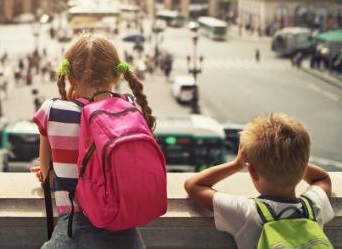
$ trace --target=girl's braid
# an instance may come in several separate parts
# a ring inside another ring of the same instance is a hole
[[[132,71],[128,70],[124,75],[125,80],[128,82],[131,89],[133,93],[137,100],[137,103],[141,106],[143,114],[144,117],[150,129],[153,131],[155,127],[155,118],[152,114],[152,109],[149,107],[146,96],[143,92],[143,85]]]
[[[61,99],[66,100],[67,100],[67,93],[65,89],[66,84],[65,83],[65,77],[64,75],[62,76],[58,76],[57,87],[58,85],[59,92],[61,96]]]

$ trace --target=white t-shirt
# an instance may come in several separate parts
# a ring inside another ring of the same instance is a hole
[[[223,231],[227,232],[233,236],[239,249],[247,249],[256,248],[262,229],[262,222],[257,211],[255,200],[244,196],[232,195],[220,192],[216,192],[213,199],[215,225],[217,229]],[[325,192],[319,186],[309,186],[307,190],[302,195],[312,200],[314,213],[317,221],[321,227],[334,217],[334,213],[329,200]],[[285,208],[290,206],[294,206],[298,209],[302,210],[302,205],[300,201],[296,199],[286,200],[275,200],[270,197],[264,196],[260,197],[264,202],[268,203],[275,212],[277,214]],[[289,212],[285,212],[281,217],[288,217],[295,212],[291,208]]]

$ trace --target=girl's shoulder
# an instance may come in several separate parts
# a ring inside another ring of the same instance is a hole
[[[54,108],[54,109],[67,110],[76,111],[80,111],[80,107],[73,101],[60,99],[61,98],[52,98],[45,100],[42,105],[42,107],[45,106],[49,107],[49,109]]]

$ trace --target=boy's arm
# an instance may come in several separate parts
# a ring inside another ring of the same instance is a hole
[[[310,163],[309,163],[307,167],[306,171],[303,178],[309,185],[315,185],[321,187],[326,193],[329,198],[331,195],[331,180],[329,174],[323,169],[317,166]]]
[[[233,174],[240,171],[243,167],[243,163],[242,164],[238,158],[230,162],[215,166],[195,174],[184,182],[184,187],[190,197],[196,201],[200,205],[208,210],[213,211],[213,197],[216,191],[212,188],[216,183]]]

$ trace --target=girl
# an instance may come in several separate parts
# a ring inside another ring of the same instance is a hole
[[[104,91],[111,91],[118,82],[122,73],[129,85],[143,114],[151,130],[155,127],[155,119],[152,115],[144,93],[142,84],[129,68],[128,64],[120,61],[115,47],[108,39],[102,36],[89,34],[82,34],[66,52],[65,58],[61,63],[57,71],[58,79],[58,87],[61,98],[46,100],[32,118],[40,130],[40,168],[35,170],[40,181],[47,177],[50,160],[53,164],[55,196],[57,210],[59,218],[51,239],[43,245],[41,249],[58,248],[100,248],[130,248],[139,249],[145,247],[138,229],[134,228],[118,232],[112,232],[94,227],[83,214],[77,204],[77,200],[74,200],[75,212],[73,223],[73,235],[71,239],[67,234],[68,216],[71,211],[71,202],[68,197],[69,191],[74,189],[77,183],[78,174],[77,170],[78,140],[81,110],[79,106],[72,101],[79,97],[92,98],[96,101],[110,96]],[[66,91],[66,79],[71,84]]]

